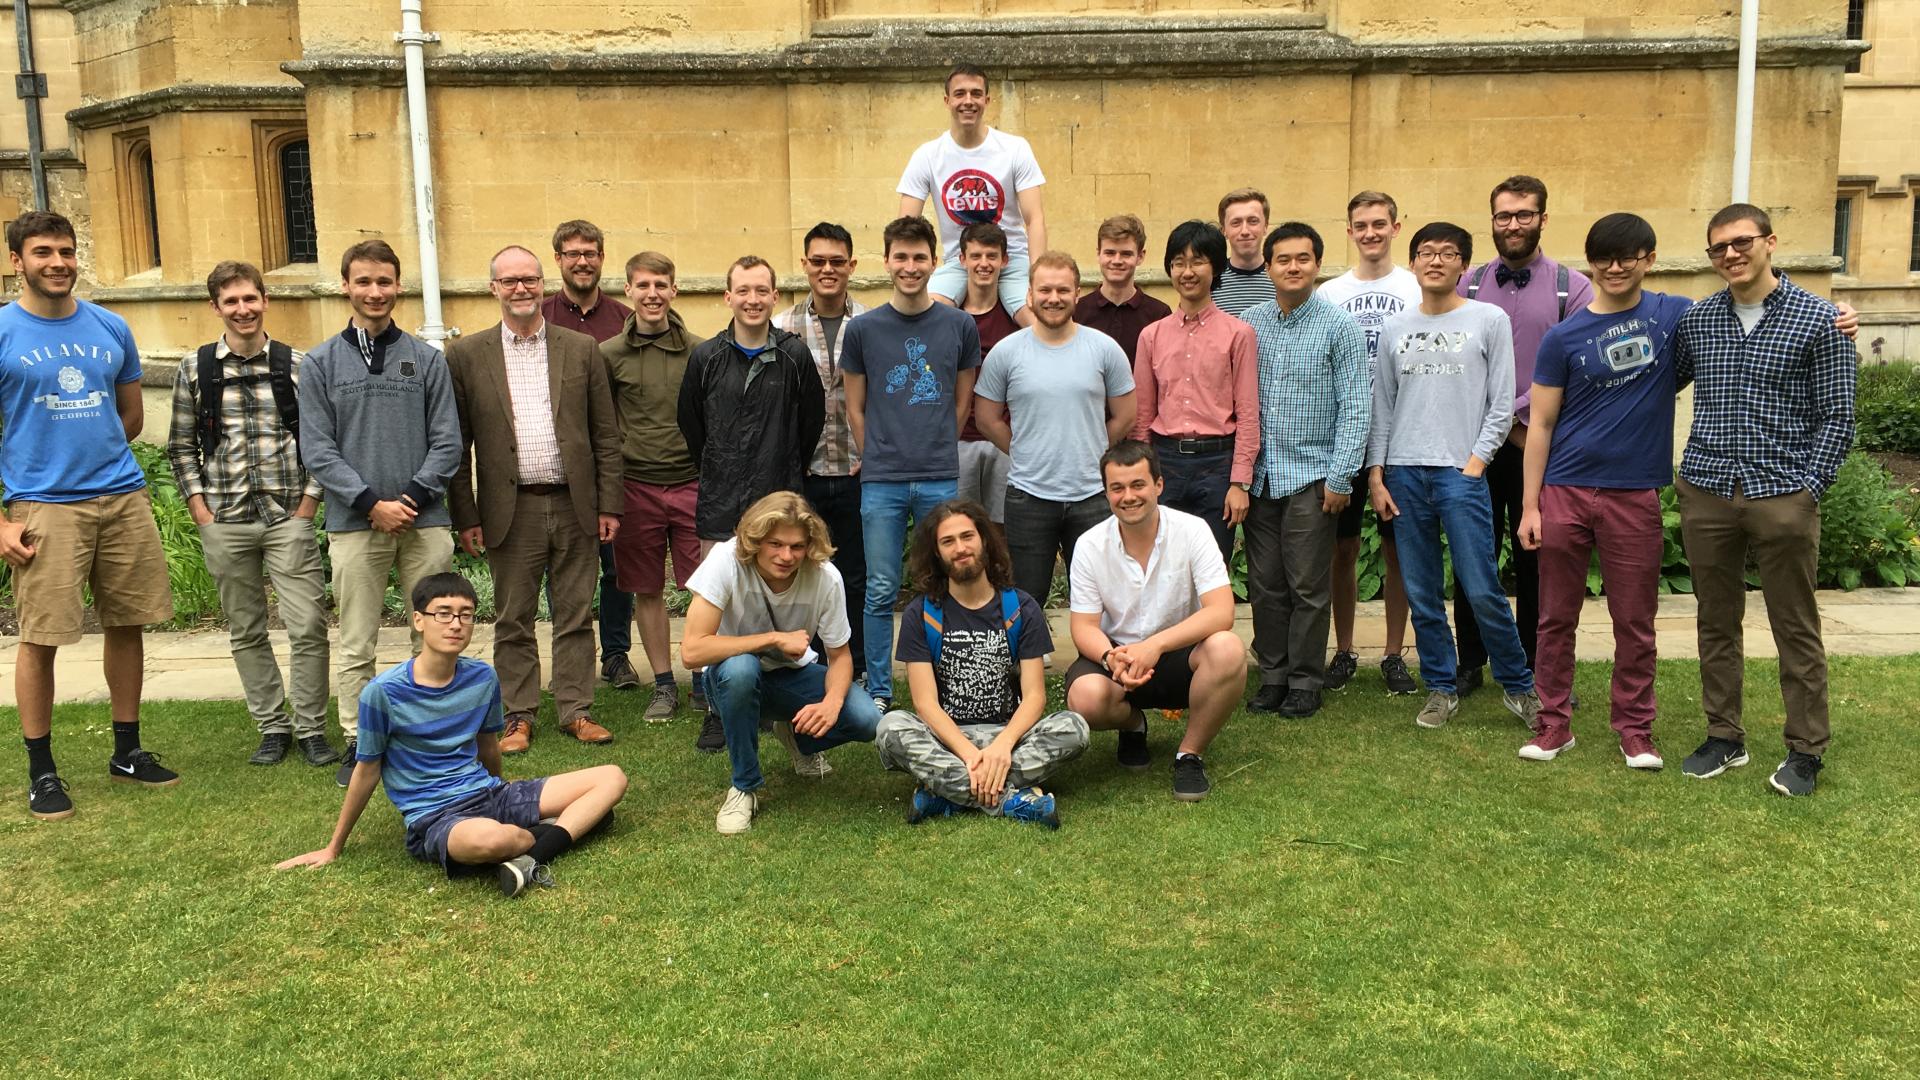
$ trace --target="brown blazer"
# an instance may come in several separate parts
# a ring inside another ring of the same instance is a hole
[[[480,525],[486,546],[502,544],[512,525],[519,477],[513,413],[507,381],[501,323],[455,341],[446,350],[461,430],[462,455],[447,497],[455,529]],[[592,337],[548,324],[546,332],[550,391],[555,432],[571,501],[583,533],[598,538],[598,514],[620,515],[624,508],[622,444],[606,369]]]

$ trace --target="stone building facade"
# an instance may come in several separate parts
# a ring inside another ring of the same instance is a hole
[[[1738,7],[1718,0],[1624,0],[1599,17],[1585,0],[1542,0],[1521,10],[1460,0],[631,0],[618,4],[423,0],[433,179],[447,325],[473,332],[497,318],[484,286],[488,256],[509,242],[542,248],[557,221],[586,216],[608,231],[609,273],[643,247],[667,251],[681,266],[683,310],[702,333],[718,328],[720,275],[737,255],[759,253],[799,288],[798,239],[819,219],[842,221],[856,234],[863,289],[880,289],[879,229],[897,207],[894,185],[913,147],[946,127],[939,80],[954,60],[980,62],[993,74],[993,123],[1029,138],[1045,172],[1049,234],[1091,273],[1096,223],[1112,213],[1135,212],[1149,224],[1149,268],[1167,229],[1188,217],[1211,217],[1220,193],[1250,183],[1273,197],[1276,217],[1309,220],[1331,239],[1325,270],[1336,274],[1351,257],[1339,234],[1346,198],[1363,187],[1391,191],[1412,225],[1445,217],[1486,235],[1487,190],[1511,172],[1538,174],[1552,189],[1548,252],[1574,260],[1589,222],[1619,208],[1645,213],[1663,236],[1660,288],[1700,295],[1714,284],[1701,249],[1706,216],[1729,199]],[[246,257],[269,269],[277,334],[300,343],[343,324],[337,253],[362,237],[385,237],[406,261],[402,325],[419,323],[415,204],[396,0],[32,0],[55,205],[81,222],[91,295],[127,315],[149,355],[179,355],[217,331],[200,283],[216,260]],[[1842,87],[1854,118],[1845,11],[1832,0],[1767,0],[1761,18],[1752,197],[1775,210],[1782,264],[1819,292],[1830,287],[1834,176],[1842,174]],[[23,206],[24,134],[12,114],[0,123],[0,212]],[[1912,122],[1903,167],[1873,165],[1874,190],[1913,181]],[[1894,64],[1876,48],[1868,74]]]
[[[1847,300],[1863,312],[1859,348],[1864,361],[1920,360],[1920,0],[1848,0],[1848,33],[1872,46],[1844,75],[1844,107],[1836,200],[1833,255],[1842,261],[1834,280],[1835,295]]]

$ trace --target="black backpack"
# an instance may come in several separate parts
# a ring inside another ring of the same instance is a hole
[[[265,379],[269,381],[282,424],[298,443],[299,432],[299,410],[293,374],[294,361],[291,347],[279,341],[270,341],[268,351],[269,368],[268,373],[249,375],[229,380],[222,378],[222,363],[215,355],[218,343],[204,345],[198,350],[196,372],[198,398],[195,430],[198,444],[203,454],[211,452],[225,436],[220,411],[222,394],[227,384],[245,385]]]

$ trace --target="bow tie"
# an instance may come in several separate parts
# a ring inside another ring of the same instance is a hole
[[[512,344],[518,347],[529,347],[539,344],[542,339],[540,332],[527,336],[522,336],[509,331]]]
[[[1495,277],[1497,286],[1505,286],[1511,282],[1523,289],[1528,286],[1531,276],[1531,268],[1510,269],[1505,263],[1499,263],[1495,269]]]

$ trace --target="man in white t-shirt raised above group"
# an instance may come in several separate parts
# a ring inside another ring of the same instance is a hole
[[[985,122],[990,96],[986,71],[971,64],[958,64],[947,75],[944,100],[952,119],[949,131],[917,148],[897,185],[900,217],[920,217],[929,198],[933,199],[944,259],[928,285],[932,295],[950,305],[965,295],[968,275],[961,263],[962,230],[977,222],[997,223],[1007,236],[1007,262],[999,283],[1002,303],[1021,325],[1031,325],[1032,315],[1026,312],[1029,254],[1049,250],[1040,189],[1046,180],[1026,139],[993,128]]]
[[[1347,272],[1317,288],[1319,296],[1350,314],[1366,335],[1370,381],[1376,368],[1381,327],[1387,319],[1420,304],[1422,292],[1418,280],[1410,270],[1395,265],[1391,249],[1402,228],[1394,199],[1384,192],[1369,190],[1356,193],[1347,206],[1347,232],[1359,259]],[[1356,572],[1368,499],[1356,497],[1338,519],[1332,569],[1332,607],[1336,654],[1327,667],[1325,689],[1340,690],[1354,677],[1358,666],[1354,632],[1358,587]],[[1391,521],[1377,522],[1384,565],[1380,592],[1385,603],[1385,642],[1380,673],[1389,695],[1412,694],[1418,689],[1404,659],[1408,608]],[[1367,491],[1364,475],[1356,478],[1355,492]]]

